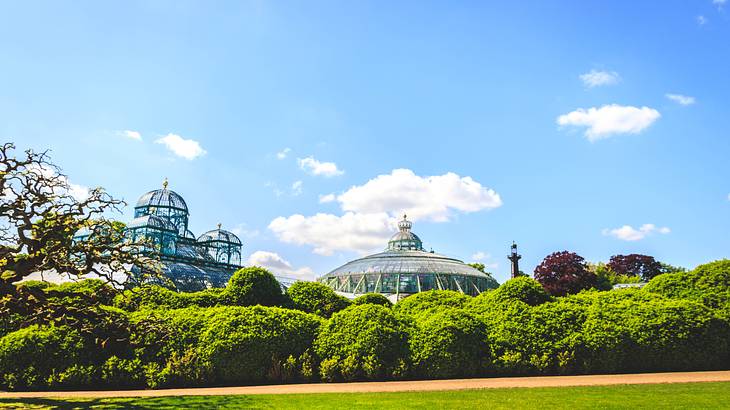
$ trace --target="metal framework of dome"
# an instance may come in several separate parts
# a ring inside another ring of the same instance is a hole
[[[398,224],[399,231],[392,236],[385,251],[348,262],[321,277],[318,281],[325,284],[344,296],[352,298],[365,293],[381,293],[395,301],[411,294],[431,290],[452,290],[475,296],[487,290],[498,287],[498,283],[490,276],[472,267],[457,259],[425,251],[421,239],[411,231],[412,223],[405,216]]]
[[[145,243],[140,252],[159,258],[162,264],[162,273],[171,280],[178,290],[194,291],[212,287],[224,287],[235,270],[241,268],[242,241],[235,235],[220,228],[209,231],[197,238],[188,227],[189,213],[185,200],[177,193],[168,189],[168,183],[165,178],[162,189],[151,191],[145,194],[138,200],[134,209],[134,219],[126,226],[125,235],[131,241]],[[88,232],[79,232],[78,239],[88,236]]]

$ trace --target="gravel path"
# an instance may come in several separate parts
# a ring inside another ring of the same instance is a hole
[[[555,376],[436,380],[414,381],[298,384],[280,385],[201,388],[146,390],[91,391],[29,392],[0,392],[0,398],[86,398],[139,397],[222,395],[317,393],[392,392],[409,391],[459,390],[464,389],[546,387],[634,384],[644,384],[730,381],[730,371],[709,371],[707,372],[686,372],[608,375]]]

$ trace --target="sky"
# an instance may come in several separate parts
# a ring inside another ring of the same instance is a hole
[[[483,262],[500,282],[509,276],[507,256],[512,240],[518,242],[522,270],[529,272],[550,252],[570,250],[593,262],[606,261],[614,254],[643,253],[674,265],[689,267],[729,256],[730,242],[730,3],[724,0],[453,2],[411,1],[151,1],[136,2],[60,1],[0,2],[0,140],[15,142],[19,149],[48,150],[77,190],[99,186],[130,204],[116,219],[130,221],[137,198],[169,178],[169,187],[187,200],[192,230],[197,236],[219,223],[242,238],[246,262],[266,266],[283,276],[316,278],[355,257],[382,250],[404,212],[428,249],[469,262]]]

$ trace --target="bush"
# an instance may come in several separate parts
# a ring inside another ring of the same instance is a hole
[[[333,314],[348,307],[351,303],[348,299],[335,293],[332,289],[322,283],[300,281],[295,283],[287,289],[287,295],[293,308],[306,312],[311,313],[328,318]]]
[[[226,301],[220,296],[225,290],[221,288],[216,288],[195,292],[178,292],[156,285],[145,285],[126,291],[122,294],[118,294],[114,299],[114,305],[120,308],[130,311],[136,310],[143,307],[166,307],[172,309],[179,309],[193,306],[204,307],[210,307],[222,304]]]
[[[493,291],[487,293],[485,296],[490,298],[499,303],[517,300],[525,303],[531,306],[535,306],[550,301],[551,297],[545,290],[540,283],[535,280],[528,277],[518,277],[509,280]]]
[[[438,310],[444,307],[461,308],[465,306],[471,299],[471,297],[455,291],[445,290],[430,290],[432,291],[421,292],[407,297],[397,303],[394,307],[394,311],[402,315],[413,316]]]
[[[145,322],[159,331],[139,335],[138,343],[146,347],[139,353],[144,362],[155,362],[157,366],[149,366],[147,379],[149,387],[187,386],[214,383],[232,384],[306,379],[317,365],[307,351],[312,345],[322,321],[316,316],[293,310],[264,306],[200,308],[192,307],[187,309],[146,311],[134,312],[132,320],[137,323]],[[165,344],[159,344],[159,340],[166,340]]]
[[[610,303],[594,303],[589,309],[583,332],[586,348],[585,366],[588,371],[595,372],[681,371],[720,368],[726,368],[730,354],[730,333],[727,322],[721,320],[706,306],[687,300],[667,300],[659,296],[654,296],[649,300],[634,300],[630,297]]]
[[[370,304],[375,304],[384,306],[392,308],[393,304],[388,298],[381,294],[375,293],[368,293],[355,298],[352,302],[353,305]]]
[[[10,390],[47,388],[50,377],[56,372],[60,372],[77,364],[88,364],[93,349],[87,345],[79,333],[70,328],[51,326],[42,327],[34,325],[16,331],[0,338],[0,371],[2,387]]]
[[[274,306],[279,305],[284,301],[281,287],[279,283],[269,271],[260,267],[250,267],[237,270],[230,279],[227,286],[221,296],[226,300],[227,304],[241,306],[250,306],[259,304],[265,306]]]
[[[724,309],[726,313],[730,311],[730,260],[724,259],[699,266],[692,271],[686,272],[669,273],[658,276],[650,281],[644,289],[649,292],[660,294],[672,298],[685,298],[699,301],[709,307]]]
[[[470,377],[479,374],[485,366],[490,352],[485,347],[487,333],[485,324],[473,315],[461,309],[446,308],[431,315],[423,315],[418,317],[410,335],[411,360],[413,364],[412,376],[423,378],[443,378]]]
[[[371,303],[350,307],[333,315],[331,319],[324,325],[314,344],[315,351],[322,360],[320,375],[325,381],[344,380],[350,381],[362,379],[375,380],[401,377],[405,373],[408,348],[406,324],[397,318],[389,308]]]

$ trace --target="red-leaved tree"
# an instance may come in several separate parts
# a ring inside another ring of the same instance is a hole
[[[628,255],[615,255],[611,257],[609,262],[606,266],[617,274],[641,277],[643,281],[649,281],[654,277],[662,273],[662,265],[651,256],[639,254],[632,254]]]
[[[582,257],[573,252],[564,251],[553,253],[549,255],[535,268],[534,277],[549,293],[555,296],[564,296],[568,294],[577,293],[582,290],[592,288],[596,283],[597,278],[594,273],[589,271],[583,257]]]

